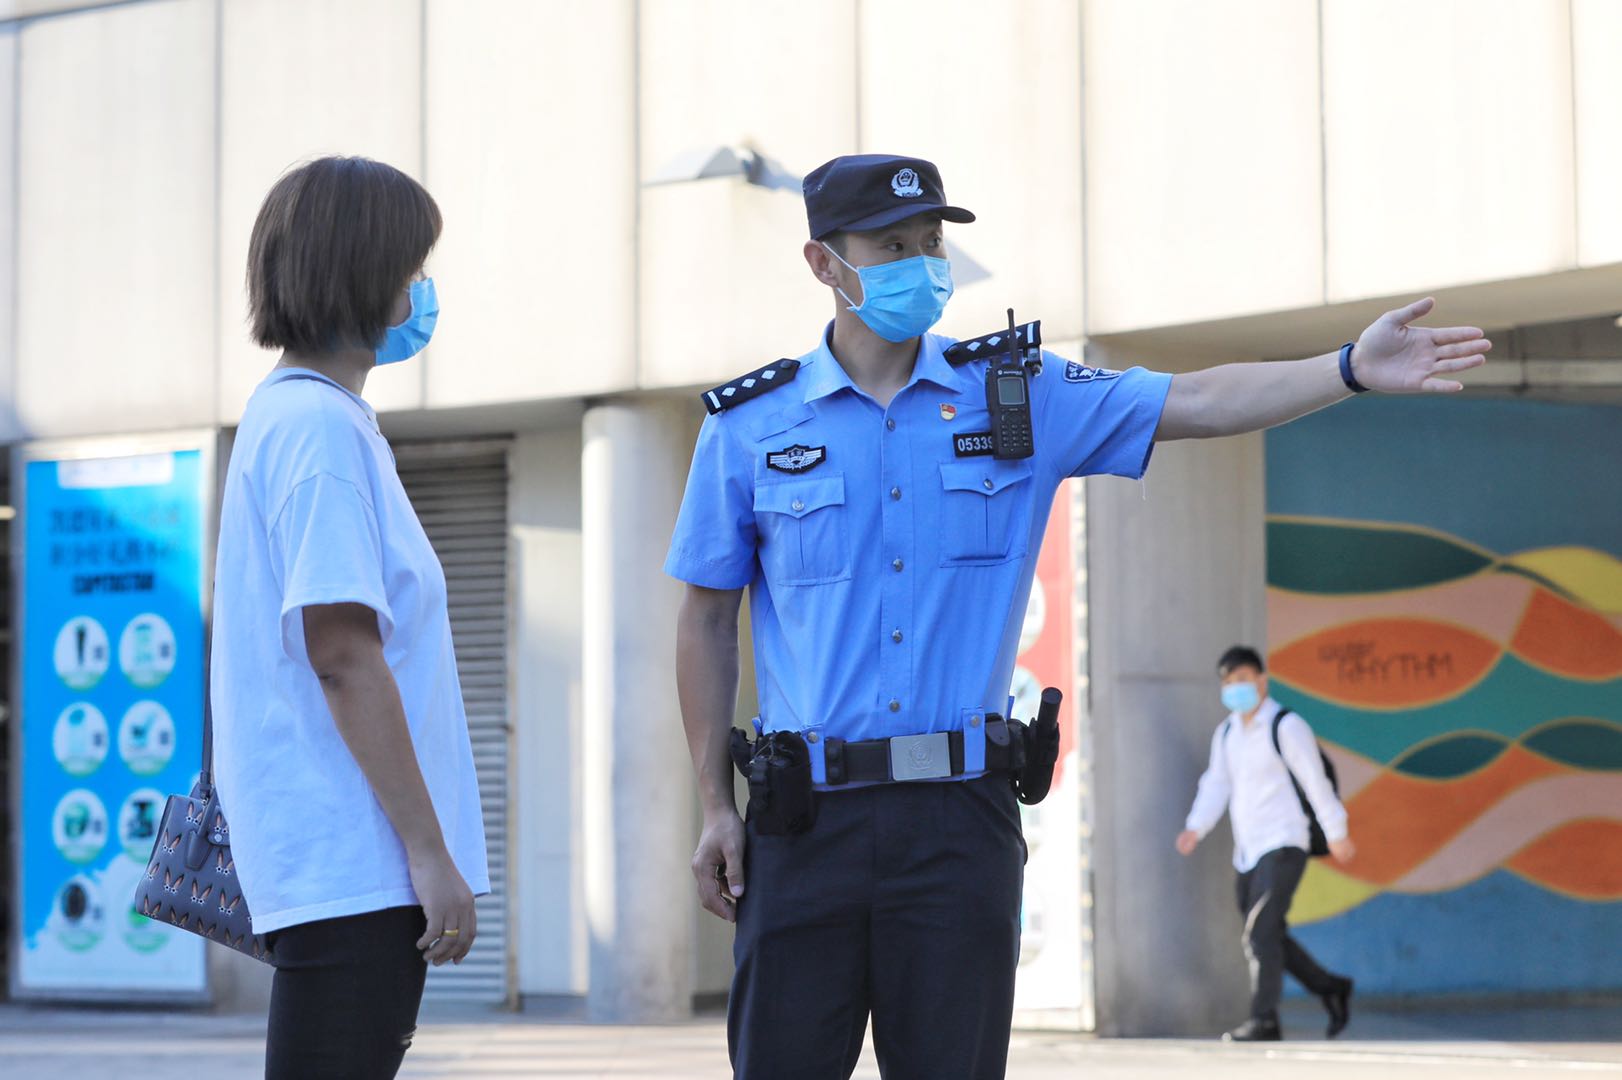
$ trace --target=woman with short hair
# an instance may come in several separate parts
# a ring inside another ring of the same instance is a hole
[[[282,358],[249,399],[236,434],[222,499],[214,597],[211,695],[216,728],[216,775],[236,865],[256,933],[267,934],[275,965],[266,1052],[268,1078],[394,1077],[413,1036],[428,963],[461,962],[476,936],[474,896],[490,890],[476,777],[453,650],[444,574],[396,473],[393,456],[361,391],[375,365],[407,360],[427,344],[439,311],[433,283],[421,273],[441,230],[441,212],[421,184],[388,165],[362,158],[327,157],[293,169],[270,190],[253,227],[247,278],[252,337]]]

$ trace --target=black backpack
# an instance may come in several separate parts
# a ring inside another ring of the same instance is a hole
[[[1287,772],[1309,825],[1309,854],[1317,858],[1330,854],[1327,839],[1313,809],[1300,784],[1283,756],[1279,740],[1279,728],[1283,719],[1292,714],[1292,709],[1280,708],[1273,720],[1271,730],[1272,744]],[[1338,777],[1333,763],[1319,744],[1318,751],[1326,776],[1335,795],[1339,797]]]
[[[1309,824],[1310,854],[1315,857],[1327,856],[1330,852],[1328,842],[1314,811],[1299,782],[1283,756],[1279,739],[1279,732],[1281,721],[1293,711],[1282,707],[1275,716],[1271,728],[1272,743],[1286,769]],[[1335,795],[1339,797],[1338,777],[1332,761],[1315,741],[1326,776]]]

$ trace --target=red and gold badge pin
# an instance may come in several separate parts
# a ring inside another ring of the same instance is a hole
[[[957,414],[957,409],[954,405],[947,403],[941,403],[939,407],[940,415],[943,420],[948,421],[954,420]]]

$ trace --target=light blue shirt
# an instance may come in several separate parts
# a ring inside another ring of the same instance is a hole
[[[885,409],[858,388],[830,352],[826,330],[817,348],[804,356],[795,381],[707,418],[701,430],[665,571],[683,582],[721,590],[749,587],[762,729],[812,732],[813,779],[825,782],[822,748],[828,736],[852,741],[941,731],[964,730],[965,779],[984,771],[984,727],[970,718],[1006,714],[1017,643],[1046,521],[1059,483],[1070,475],[1107,474],[1138,478],[1145,472],[1171,377],[1137,368],[1116,374],[1045,356],[1043,373],[1030,381],[1035,455],[1022,461],[958,455],[953,435],[990,431],[984,386],[987,360],[952,367],[941,353],[954,339],[923,335],[912,378]]]

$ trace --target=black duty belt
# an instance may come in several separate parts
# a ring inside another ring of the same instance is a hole
[[[825,739],[824,756],[826,781],[829,785],[922,780],[964,775],[964,731],[956,731],[849,742],[835,738]],[[985,723],[985,768],[987,772],[1016,771],[1023,767],[1025,760],[1024,725],[1013,726],[993,715]]]

